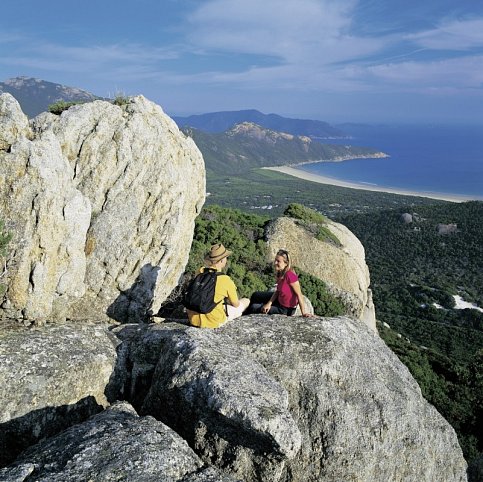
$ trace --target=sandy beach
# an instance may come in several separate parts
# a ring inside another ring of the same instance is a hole
[[[360,183],[348,182],[341,180],[310,173],[293,167],[282,166],[276,167],[268,167],[262,168],[275,171],[309,181],[336,186],[348,188],[396,194],[401,195],[424,197],[440,200],[455,202],[463,202],[473,200],[483,200],[483,196],[460,195],[443,193],[429,192],[419,192],[372,185]]]

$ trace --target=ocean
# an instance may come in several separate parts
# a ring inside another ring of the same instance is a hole
[[[320,142],[337,144],[367,146],[389,154],[389,158],[373,159],[357,159],[334,163],[321,162],[301,165],[296,168],[312,173],[345,181],[383,188],[385,187],[412,191],[473,196],[483,199],[483,127],[469,126],[377,126],[345,125],[340,128],[351,135],[352,139],[323,140]]]

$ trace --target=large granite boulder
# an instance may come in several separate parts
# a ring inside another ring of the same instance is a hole
[[[153,415],[176,430],[206,463],[214,465],[246,481],[330,481],[353,480],[372,482],[401,481],[466,481],[466,465],[454,430],[422,396],[419,387],[406,368],[377,335],[362,323],[351,318],[312,318],[253,315],[235,320],[216,330],[202,330],[175,323],[120,328],[117,334],[129,348],[128,366],[132,366],[131,391],[139,396],[133,403],[145,414]]]
[[[34,480],[38,482],[118,481],[135,482],[159,481],[168,482],[216,482],[235,482],[236,479],[221,473],[212,467],[207,467],[186,443],[170,428],[151,417],[139,417],[133,408],[125,402],[120,402],[85,422],[72,427],[55,437],[41,441],[24,453],[14,465],[0,470],[0,480],[21,482]]]
[[[365,251],[359,239],[345,226],[327,219],[325,227],[338,239],[340,245],[327,241],[318,240],[310,231],[305,228],[295,219],[285,216],[277,219],[269,224],[266,233],[269,258],[273,259],[278,249],[287,249],[291,254],[296,266],[325,282],[332,293],[342,299],[348,310],[348,314],[361,320],[374,331],[376,331],[375,309],[372,299],[369,270],[365,261]]]
[[[0,97],[0,213],[13,237],[9,247],[6,276],[2,280],[8,287],[0,310],[7,316],[14,319],[36,320],[97,319],[102,314],[118,320],[140,320],[151,311],[155,312],[177,284],[187,261],[194,229],[194,221],[205,199],[205,172],[202,156],[192,140],[184,136],[160,107],[140,96],[131,99],[122,107],[102,100],[72,107],[58,116],[45,112],[29,122],[12,96],[3,93]]]
[[[124,383],[124,373],[115,367],[122,367],[122,347],[119,340],[109,332],[104,324],[78,324],[48,326],[28,329],[24,327],[14,326],[9,329],[2,327],[0,336],[0,465],[13,460],[22,450],[45,436],[49,436],[100,411],[118,397]]]

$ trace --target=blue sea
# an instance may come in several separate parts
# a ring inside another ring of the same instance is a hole
[[[348,139],[326,140],[320,141],[324,143],[365,146],[387,153],[391,157],[378,159],[357,159],[334,163],[316,163],[301,165],[296,168],[312,173],[341,180],[382,188],[386,187],[404,190],[432,193],[440,193],[471,196],[483,199],[483,126],[382,126],[342,125],[341,129],[352,137]]]

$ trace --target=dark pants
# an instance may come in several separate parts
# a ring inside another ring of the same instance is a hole
[[[260,291],[253,293],[250,299],[250,305],[244,313],[245,315],[260,313],[263,306],[265,304],[270,300],[273,294],[273,291]],[[280,314],[290,316],[292,316],[296,309],[297,308],[288,308],[283,306],[278,303],[278,298],[272,304],[268,314]]]

